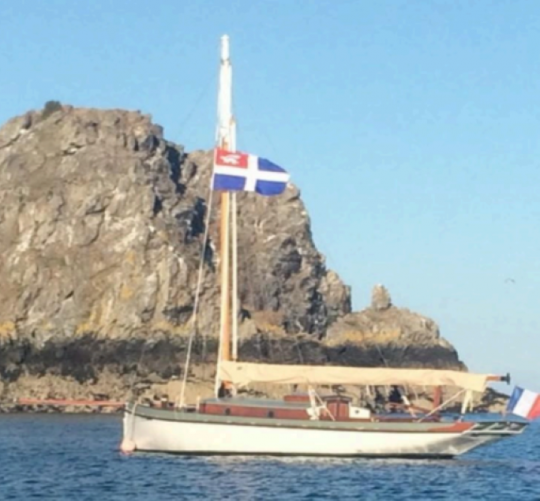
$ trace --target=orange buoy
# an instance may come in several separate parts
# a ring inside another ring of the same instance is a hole
[[[122,453],[129,454],[135,452],[136,448],[136,447],[135,443],[131,440],[127,439],[125,439],[121,442],[120,449]]]

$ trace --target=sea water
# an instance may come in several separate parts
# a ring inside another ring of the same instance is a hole
[[[89,415],[25,415],[0,415],[0,500],[109,501],[122,500],[139,501],[199,499],[269,500],[336,499],[380,500],[540,500],[540,423],[534,423],[521,435],[477,450],[453,460],[393,460],[230,457],[193,457],[158,454],[137,454],[127,457],[118,451],[121,434],[121,416]]]

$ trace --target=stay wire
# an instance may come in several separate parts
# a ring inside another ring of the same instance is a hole
[[[201,251],[200,263],[198,273],[197,286],[195,296],[192,319],[191,318],[192,328],[189,338],[183,377],[181,391],[178,403],[178,407],[183,407],[189,369],[192,353],[194,339],[197,332],[197,318],[200,300],[201,291],[204,272],[204,267],[207,245],[208,245],[210,221],[213,203],[213,191],[210,185],[208,199],[208,208],[205,225],[205,229]]]

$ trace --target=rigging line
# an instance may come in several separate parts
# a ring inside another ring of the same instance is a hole
[[[375,344],[376,347],[380,357],[380,359],[384,364],[387,368],[388,366],[388,364],[382,353],[382,352],[378,344]]]
[[[129,388],[129,393],[130,399],[134,394],[134,387],[136,379],[146,351],[147,347],[149,343],[148,340],[145,340],[138,362],[136,366],[135,372],[133,374]]]
[[[267,279],[249,280],[249,284],[257,284],[250,287],[252,298],[251,302],[254,310],[267,311],[271,312],[273,311],[270,307],[273,296]],[[252,245],[254,250],[254,256],[251,261],[252,265],[252,276],[264,276],[267,269],[266,262],[260,257],[268,255],[265,251],[265,242],[260,243],[264,238],[264,230],[256,223],[257,231],[253,234],[257,235],[255,241]],[[268,201],[259,200],[255,197],[250,197],[249,202],[250,200],[250,208],[255,212],[260,205],[266,205]],[[272,317],[267,321],[272,324]],[[245,203],[246,209],[249,208]],[[259,233],[259,227],[261,230]]]
[[[444,402],[442,402],[439,406],[434,408],[427,414],[417,420],[416,422],[421,422],[428,418],[428,417],[432,415],[439,410],[448,405],[451,401],[455,400],[459,397],[465,392],[467,391],[466,389],[462,389],[459,391],[451,397]]]
[[[201,289],[202,285],[204,269],[204,264],[209,235],[210,220],[213,203],[213,191],[210,185],[208,199],[208,208],[206,218],[205,229],[198,273],[197,285],[193,310],[192,320],[193,328],[190,334],[187,351],[179,403],[178,407],[183,407],[184,405],[185,390],[187,383],[187,379],[192,352],[193,343],[197,329],[197,317],[199,306]]]
[[[207,84],[203,87],[201,87],[201,91],[196,99],[194,104],[190,110],[185,116],[185,117],[180,123],[178,131],[179,136],[181,136],[185,129],[185,127],[197,109],[200,105],[203,99],[208,93],[211,86],[215,80],[214,76],[208,80]]]

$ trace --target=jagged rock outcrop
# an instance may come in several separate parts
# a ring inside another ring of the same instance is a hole
[[[0,129],[0,375],[4,396],[14,396],[19,383],[28,390],[35,378],[64,378],[84,386],[86,393],[103,393],[105,387],[115,387],[118,398],[129,383],[111,384],[111,374],[131,380],[135,372],[149,384],[179,377],[192,317],[199,265],[203,257],[203,275],[194,357],[201,367],[215,358],[218,315],[218,196],[208,203],[212,155],[206,151],[184,152],[183,148],[164,139],[162,130],[145,114],[120,110],[79,109],[50,102],[45,109],[12,119]],[[243,315],[241,357],[291,363],[345,363],[353,365],[378,365],[381,356],[372,350],[382,338],[384,357],[394,363],[437,365],[460,365],[454,349],[438,337],[438,329],[432,321],[394,308],[381,291],[373,307],[358,313],[350,313],[350,289],[327,267],[312,241],[309,218],[297,188],[291,185],[281,197],[268,198],[239,193],[239,292]],[[202,248],[208,216],[209,244]],[[387,354],[386,341],[397,356]]]
[[[440,336],[439,328],[433,320],[409,310],[392,305],[390,294],[384,286],[377,285],[373,288],[371,306],[361,311],[350,313],[337,321],[328,329],[327,344],[335,349],[331,353],[330,360],[344,364],[375,365],[399,367],[437,367],[453,369],[465,369],[464,364],[459,360],[457,352],[449,342]]]

